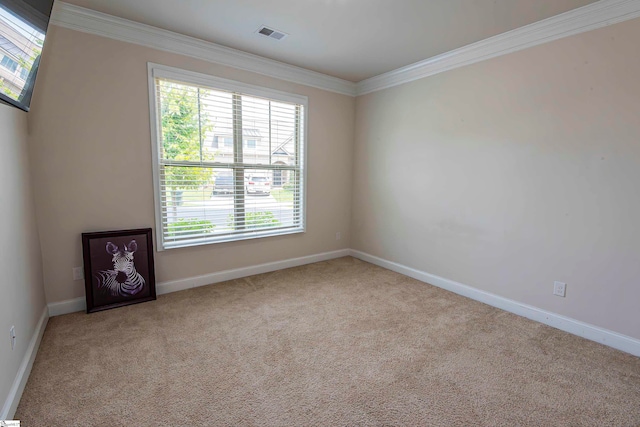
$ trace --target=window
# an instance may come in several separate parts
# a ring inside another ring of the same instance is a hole
[[[228,148],[232,148],[233,146],[233,138],[229,137],[229,138],[222,137],[215,135],[213,139],[211,147],[214,148],[221,148],[223,147]]]
[[[29,74],[29,70],[25,68],[22,68],[20,72],[20,78],[23,80],[27,80]]]
[[[303,232],[305,227],[305,130],[307,101],[304,97],[149,63],[149,73],[154,161],[154,184],[156,192],[156,221],[158,250]],[[222,150],[217,149],[228,144],[232,149]],[[250,147],[251,153],[242,150]]]
[[[0,61],[0,65],[1,65],[13,73],[17,70],[18,63],[7,56],[5,55]]]

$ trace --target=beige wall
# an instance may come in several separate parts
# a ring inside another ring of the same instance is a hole
[[[0,104],[0,242],[1,251],[0,262],[0,365],[0,406],[4,405],[28,346],[45,306],[43,287],[40,248],[38,241],[27,153],[27,114],[14,108]],[[11,325],[15,325],[17,338],[15,350],[11,350],[9,332]]]
[[[640,339],[640,248],[640,57],[636,52],[640,33],[640,20],[635,20],[547,44],[357,98],[352,241],[353,248],[515,300]],[[567,298],[552,295],[553,280],[567,282]]]
[[[148,61],[308,96],[309,102],[307,232],[302,234],[163,251],[155,254],[157,281],[161,282],[191,277],[224,270],[341,249],[349,247],[352,148],[354,136],[355,99],[349,97],[168,53],[53,26],[47,36],[47,46],[29,119],[32,134],[30,147],[40,230],[47,301],[51,303],[84,296],[83,281],[72,281],[71,268],[82,264],[81,232],[154,226],[154,215],[147,70]],[[336,231],[342,231],[342,240],[335,241]]]

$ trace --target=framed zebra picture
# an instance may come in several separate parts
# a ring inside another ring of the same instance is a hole
[[[83,233],[82,236],[87,313],[89,313],[156,299],[152,236],[151,228],[141,229]]]

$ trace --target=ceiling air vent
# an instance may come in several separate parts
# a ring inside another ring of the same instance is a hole
[[[287,35],[287,34],[283,32],[264,26],[262,26],[255,32],[257,33],[264,36],[277,40],[281,40],[288,36]]]

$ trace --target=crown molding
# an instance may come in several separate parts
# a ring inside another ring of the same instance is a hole
[[[454,69],[595,29],[640,17],[640,0],[600,0],[583,7],[494,36],[486,39],[380,75],[355,83],[191,37],[62,2],[56,1],[51,19],[52,24],[74,30],[187,56],[260,74],[291,82],[351,96],[359,96],[413,81]]]
[[[355,97],[356,89],[355,83],[241,51],[173,32],[62,2],[56,1],[50,22],[51,24],[70,29],[178,54],[260,74],[295,83]]]
[[[361,81],[357,83],[356,96],[362,95],[410,82],[450,70],[521,50],[562,38],[632,19],[640,17],[640,0],[601,0],[596,2],[550,18],[509,31],[440,55]]]

